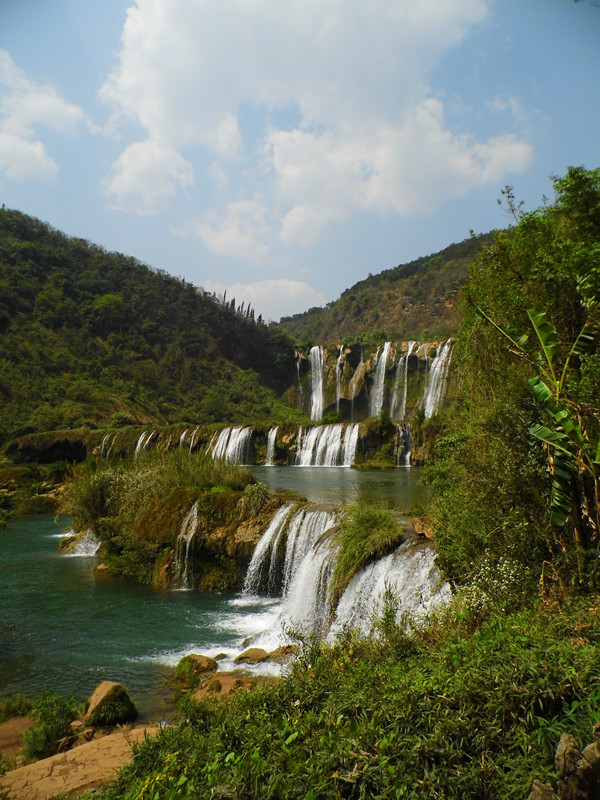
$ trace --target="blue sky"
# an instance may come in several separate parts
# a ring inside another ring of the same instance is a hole
[[[127,254],[210,290],[248,301],[268,320],[324,304],[365,276],[427,254],[468,236],[506,225],[509,220],[495,202],[507,183],[530,209],[551,193],[550,174],[563,175],[568,165],[600,166],[600,6],[563,0],[327,0],[0,0],[0,202],[45,220],[57,228]]]

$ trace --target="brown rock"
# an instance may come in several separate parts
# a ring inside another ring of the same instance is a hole
[[[534,780],[531,792],[527,800],[559,800],[559,798],[551,787],[537,780]]]
[[[214,672],[219,668],[216,659],[200,654],[190,654],[184,658],[190,659],[194,666],[194,671],[197,673],[201,673]]]
[[[568,734],[562,734],[556,751],[555,762],[557,775],[558,793],[561,800],[590,800],[597,796],[594,790],[594,771],[591,765],[583,756],[574,737]]]
[[[269,654],[263,648],[251,647],[243,652],[234,659],[234,663],[242,663],[255,664],[267,660]]]
[[[103,681],[95,689],[90,699],[87,713],[82,719],[90,725],[109,726],[132,721],[137,715],[136,709],[127,692],[121,684],[110,681]]]
[[[30,717],[17,717],[6,721],[0,725],[0,751],[12,756],[25,751],[25,746],[23,738],[23,733],[35,724],[35,720]]]
[[[288,645],[283,645],[268,653],[266,660],[283,664],[290,660],[299,651],[299,646],[294,644],[286,644]]]

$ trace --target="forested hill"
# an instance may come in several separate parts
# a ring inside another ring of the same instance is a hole
[[[73,427],[139,422],[246,420],[271,415],[295,361],[287,335],[262,324],[249,309],[235,308],[234,301],[224,304],[192,285],[118,253],[110,253],[86,241],[68,237],[44,223],[11,209],[0,210],[0,442],[27,432]]]
[[[381,333],[384,338],[411,339],[441,339],[457,333],[459,325],[458,295],[460,287],[466,282],[468,266],[473,262],[483,245],[490,244],[494,236],[493,232],[472,237],[458,244],[453,244],[439,252],[381,272],[364,279],[342,293],[339,299],[323,308],[313,308],[304,313],[282,318],[279,324],[297,340],[328,343],[366,334]]]

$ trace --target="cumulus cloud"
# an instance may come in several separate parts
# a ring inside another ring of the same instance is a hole
[[[0,167],[9,179],[18,180],[26,178],[49,179],[58,173],[58,166],[48,153],[44,144],[38,137],[37,131],[40,126],[52,129],[61,133],[73,134],[82,123],[92,127],[86,113],[78,106],[62,98],[50,83],[39,84],[30,80],[24,71],[17,67],[9,53],[0,49]]]
[[[282,245],[311,244],[325,226],[357,212],[385,215],[422,214],[475,188],[501,179],[508,172],[523,169],[531,157],[531,147],[512,133],[483,141],[453,132],[444,121],[443,101],[428,86],[432,69],[488,12],[489,0],[374,0],[368,5],[358,0],[283,2],[279,0],[220,0],[138,0],[128,11],[118,63],[100,91],[111,108],[113,123],[118,128],[123,117],[134,118],[150,141],[159,143],[172,154],[184,152],[194,164],[197,188],[208,186],[215,196],[194,229],[212,251],[260,262],[278,238]],[[126,150],[116,163],[107,189],[121,207],[146,213],[154,208],[137,170],[122,168],[121,160],[135,155]],[[186,181],[167,169],[154,171],[153,196],[166,203]],[[296,122],[286,125],[276,121],[282,109],[294,109]],[[191,154],[211,165],[200,170]],[[261,194],[261,208],[246,197]],[[251,133],[241,122],[252,116]]]
[[[277,320],[282,316],[287,316],[301,312],[311,307],[324,305],[326,301],[325,296],[305,282],[287,279],[268,279],[259,282],[251,283],[235,283],[228,286],[217,282],[210,281],[204,282],[204,289],[222,296],[226,290],[228,300],[235,298],[237,306],[242,302],[249,303],[255,310],[256,315],[261,314],[265,320]]]
[[[209,250],[220,255],[230,256],[255,263],[264,262],[268,254],[268,249],[265,242],[268,232],[268,227],[265,221],[266,208],[259,198],[240,200],[226,204],[222,214],[214,210],[208,212],[203,219],[193,221],[182,230],[171,229],[177,233],[185,233],[194,232],[202,239]]]

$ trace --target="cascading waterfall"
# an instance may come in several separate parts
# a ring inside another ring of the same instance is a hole
[[[303,391],[301,378],[300,373],[300,366],[302,359],[301,353],[298,353],[296,359],[296,364],[298,384],[299,394],[299,408],[302,408],[303,395]]]
[[[173,583],[175,588],[182,589],[187,589],[191,588],[191,575],[190,550],[198,522],[198,508],[195,501],[191,508],[183,519],[176,543],[174,566],[175,578]]]
[[[268,434],[267,445],[267,450],[265,464],[267,466],[274,466],[274,461],[276,440],[278,429],[278,425],[270,429]]]
[[[409,358],[417,344],[415,341],[408,341],[406,353],[398,361],[390,409],[390,415],[392,419],[404,419],[406,415],[406,407],[408,383],[408,370]],[[402,380],[402,393],[400,402],[398,399],[400,384]]]
[[[396,462],[397,466],[403,466],[410,467],[410,455],[413,444],[413,440],[409,423],[404,423],[398,426],[397,455]]]
[[[134,453],[134,457],[138,455],[140,450],[149,442],[153,432],[144,431],[139,437],[137,441]]]
[[[188,432],[188,428],[187,430],[186,428],[180,436],[179,441],[179,448],[182,448],[184,445],[186,436]]]
[[[194,429],[194,430],[191,437],[190,444],[189,452],[192,453],[195,442],[196,436],[199,430],[199,428],[198,427]]]
[[[323,394],[324,372],[323,365],[324,351],[322,346],[313,346],[310,351],[309,355],[311,374],[311,420],[318,420],[322,418],[323,414]]]
[[[337,358],[335,371],[336,377],[336,411],[339,412],[339,406],[341,394],[341,379],[342,375],[344,347],[343,343],[340,347],[338,358]]]
[[[383,407],[385,384],[385,378],[389,353],[392,342],[385,342],[380,356],[378,348],[376,359],[376,368],[373,387],[370,402],[370,416],[379,416]]]
[[[445,385],[452,353],[453,339],[448,339],[443,346],[439,348],[431,366],[426,387],[422,401],[422,405],[425,418],[429,418],[436,413],[444,393]]]
[[[299,429],[296,462],[296,466],[341,466],[350,467],[354,463],[359,427],[358,423],[338,423],[330,425],[314,426],[303,433],[302,428]]]
[[[277,590],[276,581],[277,549],[280,538],[288,518],[293,508],[293,503],[280,507],[273,517],[268,527],[256,545],[252,558],[247,571],[243,590],[244,594],[274,594]]]
[[[212,450],[212,455],[213,459],[223,459],[228,462],[235,463],[247,463],[251,438],[253,429],[250,425],[245,427],[225,428],[220,433]]]
[[[102,458],[106,456],[106,444],[110,436],[110,432],[104,436],[101,444],[100,457]]]
[[[440,585],[439,574],[435,565],[435,550],[431,547],[406,542],[389,555],[369,565],[351,579],[338,604],[334,620],[329,630],[328,639],[333,640],[344,629],[350,627],[369,634],[380,615],[387,597],[396,605],[396,617],[399,622],[405,614],[418,620],[448,601],[452,595],[448,583]]]
[[[100,548],[102,542],[95,534],[92,529],[88,529],[74,544],[64,555],[67,557],[88,557],[95,556]],[[66,537],[71,537],[75,534],[71,531]]]

